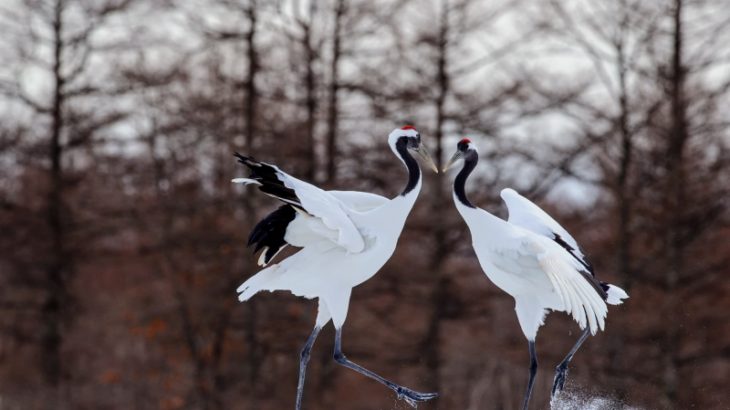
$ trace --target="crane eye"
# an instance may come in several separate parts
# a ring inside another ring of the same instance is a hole
[[[420,137],[418,136],[414,137],[409,137],[408,140],[408,144],[409,148],[418,148],[420,145]]]

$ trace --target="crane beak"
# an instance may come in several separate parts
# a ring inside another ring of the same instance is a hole
[[[420,144],[416,150],[415,148],[415,151],[425,162],[434,172],[439,173],[438,169],[425,145],[421,144]]]
[[[462,155],[461,151],[456,151],[454,154],[442,169],[442,172],[446,172],[449,169],[454,166],[454,165],[458,160],[462,158],[463,154]]]

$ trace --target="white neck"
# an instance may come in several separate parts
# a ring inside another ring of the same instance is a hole
[[[369,226],[384,231],[388,231],[400,234],[404,225],[406,219],[413,207],[422,187],[422,176],[419,176],[414,188],[405,194],[400,194],[376,209],[353,217],[362,222],[357,225],[361,226]]]
[[[490,213],[483,209],[477,207],[473,208],[462,203],[454,192],[453,199],[457,209],[468,226],[472,234],[472,238],[478,236],[486,239],[493,238],[498,239],[501,235],[497,234],[504,231],[511,226],[508,222]]]

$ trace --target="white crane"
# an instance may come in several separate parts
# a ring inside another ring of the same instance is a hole
[[[391,200],[375,194],[351,191],[326,191],[286,174],[277,167],[237,154],[239,161],[250,169],[250,177],[232,179],[236,183],[257,185],[260,191],[286,203],[257,224],[250,235],[249,245],[255,244],[255,251],[262,250],[258,265],[267,266],[280,250],[289,245],[302,248],[300,251],[252,276],[238,288],[239,300],[244,302],[260,291],[286,290],[298,296],[318,299],[318,313],[314,328],[301,352],[296,408],[301,409],[306,368],[311,349],[320,330],[331,320],[336,330],[334,359],[340,364],[379,382],[395,391],[398,397],[415,407],[416,403],[435,398],[437,393],[421,393],[396,384],[348,360],[342,352],[341,333],[346,317],[352,288],[372,277],[392,255],[406,219],[421,189],[422,181],[420,169],[411,152],[418,154],[434,171],[438,171],[421,140],[419,132],[412,126],[405,126],[391,132],[387,140],[393,152],[405,165],[409,174],[408,181],[401,194]]]
[[[538,329],[543,324],[547,309],[566,312],[571,315],[583,331],[577,342],[557,367],[552,390],[552,398],[563,389],[569,362],[590,333],[593,335],[604,327],[608,304],[620,304],[628,295],[621,288],[596,280],[592,266],[573,237],[542,209],[510,188],[501,191],[501,196],[509,209],[509,219],[505,221],[473,205],[468,199],[465,192],[466,180],[477,164],[479,157],[477,150],[468,138],[464,138],[457,145],[457,150],[445,167],[444,172],[460,159],[465,162],[455,180],[453,194],[455,205],[471,231],[473,247],[483,270],[492,282],[515,299],[515,308],[520,326],[528,342],[531,361],[528,385],[523,404],[524,410],[528,407],[537,368],[535,340]]]

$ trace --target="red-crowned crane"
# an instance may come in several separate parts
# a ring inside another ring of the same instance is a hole
[[[464,165],[454,181],[453,196],[456,207],[471,231],[472,244],[482,269],[492,282],[515,299],[515,308],[520,326],[528,342],[531,361],[528,384],[523,403],[523,410],[527,410],[537,369],[535,340],[539,327],[543,324],[547,309],[566,312],[571,315],[583,331],[578,340],[561,363],[557,366],[552,391],[553,398],[564,388],[569,362],[590,333],[594,335],[604,327],[608,304],[620,304],[628,295],[621,288],[597,280],[592,266],[572,236],[551,217],[536,205],[510,188],[501,191],[501,197],[508,207],[509,215],[507,222],[473,205],[466,196],[465,187],[466,180],[477,164],[479,157],[477,150],[468,138],[464,138],[458,143],[456,152],[444,168],[444,172],[462,158]]]
[[[404,164],[408,171],[408,181],[401,194],[392,199],[369,193],[350,191],[326,191],[289,175],[273,165],[257,161],[252,158],[236,154],[240,162],[250,169],[249,178],[237,178],[232,182],[257,185],[260,191],[285,203],[257,224],[250,235],[249,245],[255,245],[255,252],[261,250],[259,265],[267,266],[280,250],[289,245],[303,249],[277,263],[267,267],[244,282],[238,289],[239,301],[245,301],[261,290],[271,291],[284,290],[305,298],[318,298],[318,313],[314,328],[301,352],[296,408],[301,409],[306,369],[311,349],[320,330],[331,320],[336,330],[334,359],[340,364],[379,382],[395,391],[398,397],[415,407],[416,403],[435,398],[437,393],[421,393],[396,384],[347,359],[342,350],[342,328],[346,319],[352,289],[375,275],[393,253],[405,222],[421,189],[422,179],[420,169],[411,152],[420,156],[434,171],[438,171],[421,140],[419,132],[413,126],[406,126],[390,132],[388,143],[393,152]]]

